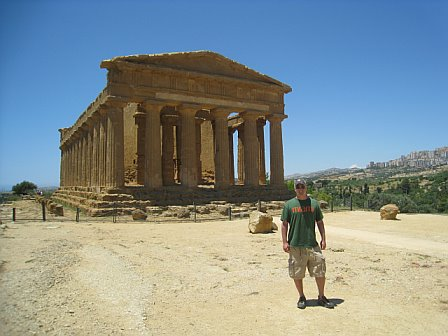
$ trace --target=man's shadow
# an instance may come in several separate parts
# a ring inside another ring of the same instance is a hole
[[[307,299],[306,303],[306,307],[322,307],[322,306],[318,304],[318,300],[316,299]],[[335,308],[344,302],[344,299],[336,298],[329,298],[327,299],[335,305],[334,309]]]

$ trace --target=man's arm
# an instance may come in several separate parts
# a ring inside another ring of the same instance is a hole
[[[283,248],[284,252],[289,252],[290,246],[289,248],[289,244],[287,240],[288,226],[289,225],[288,221],[284,220],[282,223],[282,236]]]
[[[322,250],[325,250],[326,248],[326,237],[325,228],[323,220],[318,220],[317,223],[318,229],[321,237],[321,241],[320,246]]]

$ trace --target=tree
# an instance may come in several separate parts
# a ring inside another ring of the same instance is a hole
[[[404,178],[401,183],[400,186],[401,190],[403,194],[409,194],[411,189],[411,185],[409,180],[408,178]]]
[[[28,181],[24,181],[22,182],[17,184],[12,187],[12,191],[16,194],[18,195],[23,194],[27,194],[37,189],[37,186],[33,183]]]
[[[364,186],[364,194],[368,194],[369,192],[369,187],[367,183],[365,183]]]
[[[288,190],[293,191],[294,191],[295,187],[294,184],[294,180],[288,180],[286,183]]]

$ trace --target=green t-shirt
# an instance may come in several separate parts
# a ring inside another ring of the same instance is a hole
[[[315,222],[323,219],[323,215],[318,202],[314,199],[308,197],[306,200],[300,200],[295,197],[285,203],[281,217],[281,220],[289,222],[288,242],[290,246],[299,247],[313,247],[317,245],[315,229]]]

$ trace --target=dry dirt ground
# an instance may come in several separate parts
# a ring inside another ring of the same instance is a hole
[[[248,219],[193,223],[148,222],[108,223],[95,222],[25,221],[10,222],[10,207],[15,206],[31,212],[40,210],[32,201],[23,201],[10,205],[2,205],[1,217],[8,227],[0,231],[0,335],[9,335],[297,335],[303,332],[309,335],[448,335],[448,216],[399,214],[397,221],[381,221],[378,213],[366,212],[325,213],[328,247],[325,253],[327,260],[327,297],[338,305],[332,310],[317,306],[315,281],[307,275],[304,281],[309,305],[304,311],[296,308],[297,295],[287,270],[287,254],[283,252],[280,233],[253,235],[247,231]]]

